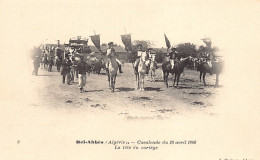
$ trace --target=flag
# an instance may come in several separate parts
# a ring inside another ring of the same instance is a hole
[[[210,38],[202,38],[204,39],[200,39],[207,45],[205,46],[210,46],[211,44],[212,43]]]
[[[166,45],[168,49],[171,47],[170,41],[169,40],[165,34],[164,34]]]
[[[125,50],[128,51],[132,51],[131,40],[131,34],[124,34],[126,35],[121,35],[121,37],[122,41],[125,46]]]
[[[91,40],[98,50],[101,51],[100,44],[100,35],[92,35],[94,36],[90,36]]]

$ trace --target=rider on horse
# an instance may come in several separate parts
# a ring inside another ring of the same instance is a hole
[[[213,49],[211,45],[212,43],[210,38],[206,38],[202,39],[203,41],[206,45],[206,61],[210,69],[210,72],[213,66],[213,63],[211,62],[216,61],[215,56],[213,53]],[[211,72],[210,74],[212,74]]]
[[[156,65],[156,69],[157,67],[157,62],[155,61],[156,53],[154,52],[152,52],[152,48],[148,48],[148,57],[151,63],[152,62],[154,61]]]
[[[113,42],[109,42],[108,45],[108,47],[106,51],[107,55],[108,58],[115,57],[115,49],[113,47]],[[124,73],[122,71],[121,65],[121,62],[116,58],[115,59],[118,65],[119,71],[120,73]],[[106,68],[108,68],[109,63],[109,59],[108,59],[106,64]]]
[[[172,47],[171,50],[171,52],[167,53],[167,61],[170,62],[171,66],[171,69],[174,69],[174,65],[176,61],[177,62],[181,59],[181,55],[178,53],[176,49],[178,48]]]
[[[138,66],[140,61],[140,57],[141,57],[143,53],[147,53],[143,51],[142,48],[142,44],[138,44],[137,47],[138,47],[137,52],[136,61],[135,59],[134,67],[136,72],[138,72]]]

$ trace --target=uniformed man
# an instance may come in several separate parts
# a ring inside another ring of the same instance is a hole
[[[108,45],[108,47],[106,51],[106,54],[108,58],[115,57],[116,56],[115,53],[115,49],[113,47],[114,43],[113,45],[113,42],[109,42]],[[121,62],[116,58],[115,59],[118,65],[119,71],[120,73],[124,73],[122,71],[121,65]],[[107,69],[109,64],[109,63],[107,60],[106,67]]]

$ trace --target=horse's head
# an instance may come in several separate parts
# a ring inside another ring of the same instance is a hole
[[[148,59],[147,53],[146,52],[142,52],[140,59],[143,63],[144,62]]]

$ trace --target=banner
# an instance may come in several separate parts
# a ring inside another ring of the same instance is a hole
[[[210,47],[212,42],[211,43],[211,39],[209,38],[203,38],[205,39],[200,39],[207,45],[205,46]]]
[[[166,45],[168,49],[171,47],[170,41],[169,40],[165,34],[164,34]]]
[[[126,35],[121,35],[121,37],[122,41],[125,46],[125,49],[128,53],[128,51],[132,51],[131,40],[131,34],[124,34]]]
[[[100,35],[92,35],[94,36],[90,36],[91,40],[98,50],[101,51],[100,44]]]

